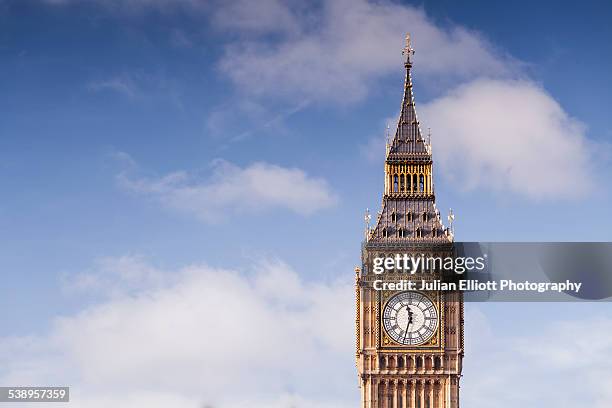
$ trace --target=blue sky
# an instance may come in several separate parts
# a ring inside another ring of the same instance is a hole
[[[455,210],[458,240],[501,241],[608,241],[610,234],[610,124],[612,47],[611,6],[605,2],[572,3],[548,2],[427,2],[415,4],[326,1],[313,3],[264,1],[256,6],[248,2],[136,1],[0,1],[0,188],[0,264],[4,285],[0,301],[1,339],[32,338],[50,359],[92,346],[88,340],[49,351],[51,340],[69,333],[59,316],[78,327],[80,317],[161,291],[160,283],[176,289],[186,269],[233,271],[253,279],[253,299],[270,294],[256,283],[279,268],[281,284],[300,291],[323,287],[322,292],[349,288],[353,267],[358,263],[365,208],[378,209],[383,182],[384,133],[387,122],[393,128],[402,94],[403,69],[401,51],[405,31],[413,32],[417,111],[432,132],[438,208]],[[561,313],[566,318],[608,318],[608,305],[540,305],[540,313]],[[474,306],[474,311],[500,336],[517,328],[504,324],[516,308]],[[312,391],[288,384],[283,390],[307,402]],[[19,367],[0,373],[0,379],[23,378]],[[540,329],[545,324],[535,317],[521,324]],[[339,355],[334,338],[328,351],[332,362]],[[331,407],[347,395],[330,391]],[[191,395],[166,384],[173,397]],[[213,400],[231,407],[222,393]],[[519,305],[524,314],[535,306]],[[315,311],[321,298],[310,299]]]

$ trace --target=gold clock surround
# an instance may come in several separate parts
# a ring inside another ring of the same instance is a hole
[[[394,352],[404,352],[409,349],[411,352],[422,353],[443,353],[444,335],[445,329],[444,309],[441,305],[441,294],[438,292],[411,291],[423,294],[429,298],[434,305],[438,314],[438,324],[434,334],[429,340],[422,344],[409,346],[397,342],[390,337],[386,332],[383,326],[381,312],[392,297],[398,294],[407,291],[379,291],[378,294],[377,308],[376,313],[377,347],[383,351]]]

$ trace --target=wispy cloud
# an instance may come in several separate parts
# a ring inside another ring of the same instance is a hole
[[[305,100],[290,106],[277,107],[272,109],[257,102],[252,100],[237,98],[237,100],[214,109],[208,116],[206,123],[209,134],[214,137],[218,138],[222,138],[230,142],[237,142],[257,135],[266,134],[283,135],[289,132],[286,122],[289,118],[297,114],[305,109],[310,105],[309,101]]]
[[[86,85],[86,89],[94,93],[109,92],[128,99],[132,102],[142,104],[157,103],[171,106],[183,112],[185,108],[183,100],[183,88],[177,79],[168,76],[156,67],[152,67],[149,71],[144,70],[124,71],[114,74],[104,76],[101,78],[91,80]]]
[[[98,294],[111,297],[123,296],[139,292],[144,286],[151,289],[173,284],[172,276],[148,264],[143,257],[136,255],[126,255],[118,257],[106,257],[96,260],[94,267],[87,271],[75,274],[65,278],[64,287],[67,293],[79,293]]]
[[[235,213],[256,213],[275,208],[287,209],[301,215],[306,215],[335,205],[338,199],[324,179],[311,177],[301,169],[284,167],[263,162],[257,162],[245,167],[240,167],[223,160],[216,160],[212,165],[212,173],[208,178],[182,171],[174,172],[158,178],[146,178],[130,176],[126,173],[120,173],[119,178],[120,185],[129,191],[151,197],[166,206],[195,216],[205,222],[213,222],[221,220],[224,214]]]
[[[91,81],[87,86],[88,89],[94,92],[109,91],[118,93],[133,99],[140,91],[138,86],[131,76],[123,75],[101,80]]]
[[[303,14],[307,9],[308,5],[296,1],[268,0],[261,0],[256,2],[245,0],[231,0],[216,3],[211,10],[212,21],[216,27],[226,30],[236,30],[241,33],[246,32],[256,35],[264,35],[274,33],[281,33],[285,35],[294,35],[299,34],[303,27],[302,21]]]

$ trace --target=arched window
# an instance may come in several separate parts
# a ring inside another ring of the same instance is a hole
[[[407,221],[411,221],[413,220],[413,216],[411,211],[408,211],[407,216]]]
[[[402,173],[400,176],[400,191],[403,192],[405,191],[405,177]]]
[[[432,235],[433,237],[437,237],[438,235],[438,229],[435,227],[433,227],[432,231]]]
[[[382,369],[386,368],[386,361],[384,357],[382,356],[380,357],[379,358],[379,367]]]
[[[398,365],[397,363],[398,368],[403,368],[404,366],[404,359],[401,355],[399,358],[398,356]]]
[[[397,216],[395,212],[392,212],[391,216],[391,220],[392,222],[396,222],[397,220]]]
[[[412,178],[413,182],[413,191],[416,192],[418,191],[417,186],[417,182],[418,182],[416,173]]]
[[[419,356],[417,356],[416,359],[416,368],[422,368],[423,366],[422,358]]]
[[[421,175],[419,177],[419,190],[420,192],[424,192],[424,177],[425,176]]]
[[[420,227],[418,227],[415,232],[415,236],[418,238],[421,238],[422,236],[422,231]]]
[[[428,214],[425,210],[422,215],[422,218],[423,222],[427,222],[428,220]]]
[[[382,231],[383,238],[384,236],[385,238],[388,237],[388,233],[387,228],[383,228]]]
[[[393,191],[396,192],[398,191],[398,176],[396,175],[394,175],[394,178]]]
[[[398,236],[401,238],[404,238],[406,236],[406,232],[404,228],[399,228],[398,232]]]

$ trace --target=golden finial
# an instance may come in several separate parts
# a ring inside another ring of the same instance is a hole
[[[406,36],[406,44],[402,52],[403,55],[406,55],[407,59],[409,59],[410,55],[414,54],[414,49],[412,49],[411,44],[411,38],[410,33],[407,33]]]

